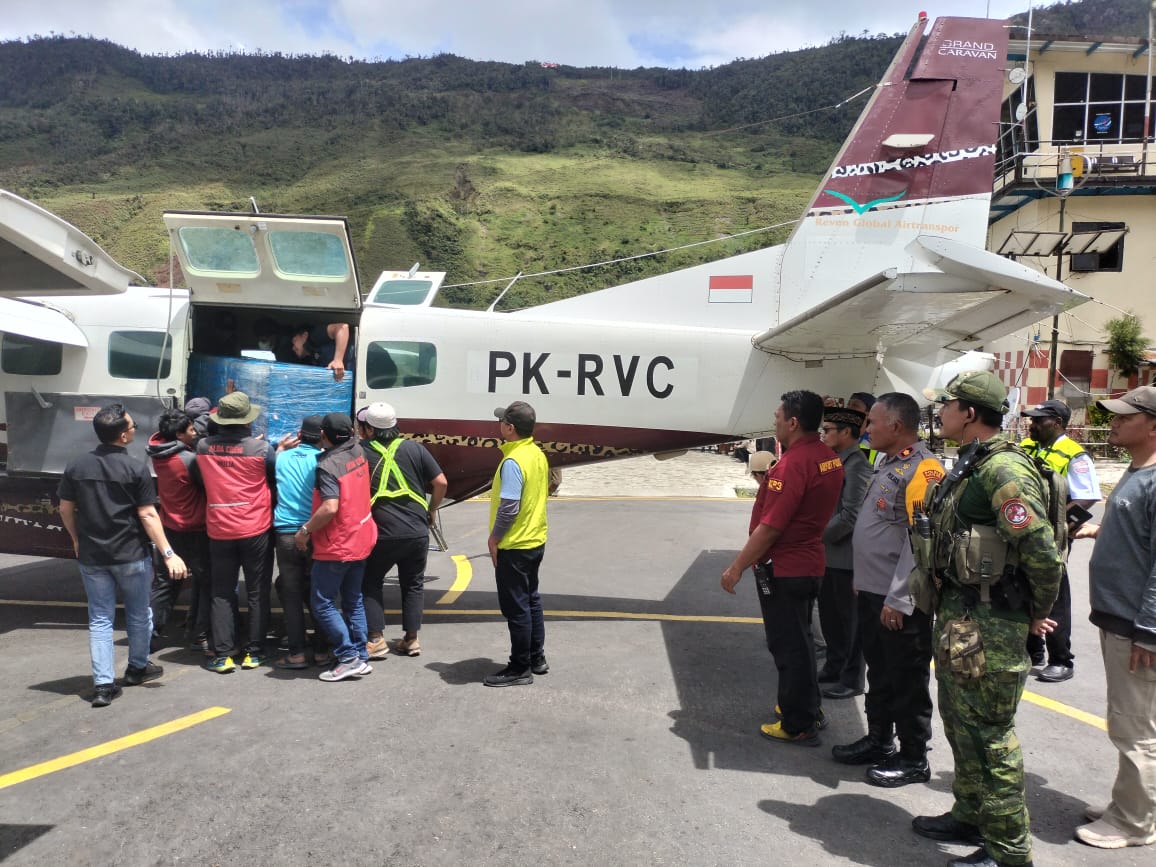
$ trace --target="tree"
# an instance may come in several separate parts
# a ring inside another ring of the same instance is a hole
[[[1129,311],[1120,316],[1107,321],[1104,326],[1108,336],[1107,353],[1111,366],[1125,377],[1137,372],[1145,359],[1145,352],[1150,341],[1143,334],[1142,323],[1137,315]]]

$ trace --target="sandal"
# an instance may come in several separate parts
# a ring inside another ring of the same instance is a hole
[[[275,664],[277,669],[290,670],[303,670],[309,668],[310,664],[305,658],[304,654],[301,654],[301,661],[294,661],[291,655],[285,656],[277,660]]]

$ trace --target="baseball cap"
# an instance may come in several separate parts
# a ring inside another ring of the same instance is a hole
[[[209,419],[221,426],[249,424],[259,416],[262,407],[251,403],[249,398],[244,392],[234,391],[223,396],[219,399],[217,409],[210,413]]]
[[[212,408],[209,400],[204,397],[193,397],[187,401],[184,407],[184,411],[193,418],[209,412]]]
[[[1106,411],[1116,414],[1134,414],[1140,412],[1156,415],[1156,386],[1142,386],[1128,392],[1119,398],[1097,401],[1097,406]]]
[[[1047,400],[1032,408],[1021,413],[1021,417],[1040,418],[1057,418],[1067,425],[1071,417],[1071,410],[1064,402],[1057,400]]]
[[[343,440],[351,436],[353,432],[353,422],[347,414],[341,413],[328,413],[321,421],[321,428],[331,441]]]
[[[1006,386],[991,372],[981,370],[964,372],[957,375],[942,389],[925,389],[923,393],[926,398],[937,403],[946,403],[953,400],[962,400],[974,405],[983,407],[1005,414],[1009,409]]]
[[[318,414],[313,414],[303,418],[300,428],[301,438],[308,442],[317,442],[320,438],[322,431],[322,416]]]
[[[773,453],[769,451],[757,451],[750,456],[749,463],[749,472],[764,472],[768,470],[777,463],[777,459]]]
[[[376,402],[371,404],[366,408],[364,422],[378,430],[389,430],[397,425],[397,419],[396,412],[392,405],[384,402]]]
[[[522,401],[516,401],[505,407],[499,407],[494,410],[495,417],[510,424],[519,432],[531,432],[536,422],[536,413],[532,406]]]

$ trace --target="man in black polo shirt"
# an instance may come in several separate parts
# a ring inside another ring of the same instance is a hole
[[[150,600],[152,569],[149,539],[163,555],[171,579],[185,579],[187,567],[170,547],[156,509],[157,497],[155,485],[145,462],[127,455],[126,446],[134,440],[136,424],[121,404],[112,404],[101,409],[92,420],[101,445],[73,459],[66,468],[59,487],[61,520],[72,539],[88,601],[91,658],[95,689],[92,707],[105,707],[122,692],[114,677],[113,625],[118,588],[124,600],[130,657],[124,678],[125,685],[134,686],[161,676],[163,669],[148,660],[152,623]]]

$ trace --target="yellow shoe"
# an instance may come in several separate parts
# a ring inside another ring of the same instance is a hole
[[[251,670],[266,664],[268,661],[267,657],[263,656],[258,653],[252,652],[247,652],[241,663],[241,668],[247,670]]]
[[[379,659],[383,658],[389,653],[389,649],[387,641],[383,636],[379,636],[378,638],[366,641],[366,651],[371,659]]]
[[[803,746],[815,747],[819,746],[821,742],[817,733],[817,727],[805,732],[792,734],[783,729],[781,721],[764,724],[759,728],[762,736],[774,741]]]
[[[234,672],[236,665],[231,656],[218,656],[205,663],[205,669],[222,674]]]

